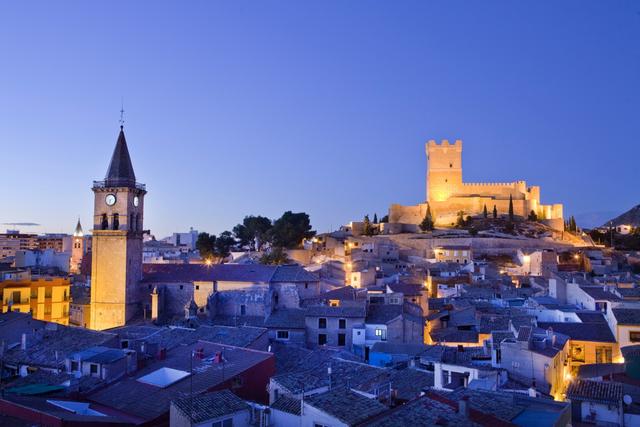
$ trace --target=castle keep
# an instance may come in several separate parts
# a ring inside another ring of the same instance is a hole
[[[389,222],[399,224],[419,224],[425,216],[429,205],[435,218],[436,225],[449,226],[455,223],[458,212],[463,211],[465,216],[482,214],[485,205],[490,214],[495,206],[500,216],[508,213],[510,199],[512,199],[514,214],[526,218],[533,210],[538,218],[553,228],[563,229],[563,208],[562,204],[544,205],[540,203],[540,186],[528,186],[524,180],[507,183],[463,183],[462,170],[462,140],[457,140],[452,145],[447,139],[439,143],[432,139],[426,144],[427,164],[426,187],[426,202],[413,206],[391,205],[389,212]]]

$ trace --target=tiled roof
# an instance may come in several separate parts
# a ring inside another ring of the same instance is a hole
[[[554,331],[568,336],[573,340],[581,341],[604,342],[617,342],[611,331],[607,323],[589,323],[567,322],[538,322],[538,327],[544,329],[550,328]]]
[[[612,310],[618,324],[625,325],[636,325],[640,324],[640,309],[632,308],[613,308]]]
[[[412,356],[416,356],[426,351],[430,346],[424,344],[396,343],[392,343],[384,341],[380,341],[373,344],[371,348],[371,352],[377,352],[391,354],[404,354]]]
[[[284,308],[279,308],[270,315],[265,321],[263,326],[270,328],[305,329],[305,316],[306,312],[304,309]]]
[[[519,328],[517,337],[517,341],[528,341],[531,335],[532,329],[532,327],[524,326]]]
[[[318,281],[318,278],[297,265],[274,266],[257,264],[217,264],[208,266],[204,264],[143,264],[143,281],[149,283],[165,283],[204,281],[208,282],[225,281],[259,283],[286,282],[309,282]]]
[[[192,398],[188,397],[182,398],[171,402],[182,412],[184,416],[190,418],[192,422],[200,423],[220,417],[233,414],[240,411],[250,410],[250,406],[244,401],[228,390],[224,390],[203,395],[197,395]]]
[[[618,383],[579,379],[570,384],[567,393],[567,398],[572,399],[586,400],[604,403],[618,403],[622,400],[623,394],[623,385]]]
[[[449,327],[447,328],[443,328],[432,330],[430,333],[431,339],[436,342],[463,343],[478,343],[478,332],[470,330],[459,330],[454,327]]]
[[[423,396],[404,405],[401,405],[387,412],[382,413],[366,424],[373,427],[394,427],[417,426],[459,426],[472,427],[481,425],[474,422],[458,412],[455,406],[433,399],[428,396]]]
[[[505,316],[501,316],[483,315],[480,320],[479,333],[490,333],[493,331],[504,331],[508,329],[509,325],[509,317]]]
[[[304,404],[311,406],[341,421],[350,426],[354,425],[387,410],[387,407],[375,399],[365,397],[346,388],[337,388],[328,392],[314,395],[307,397]]]
[[[281,395],[271,406],[271,408],[277,410],[299,416],[301,413],[301,400],[289,397],[285,395]]]
[[[403,304],[370,304],[368,308],[365,323],[370,324],[385,324],[403,314]]]
[[[500,343],[506,339],[515,339],[515,337],[512,331],[507,330],[505,331],[493,331],[491,332],[491,336],[492,344],[494,349],[500,348]]]
[[[319,278],[298,265],[281,265],[277,267],[273,276],[271,279],[271,282],[317,282]]]
[[[194,394],[201,394],[224,382],[273,357],[270,353],[201,341],[191,345],[182,345],[168,351],[165,359],[152,362],[139,371],[132,377],[127,377],[104,388],[88,396],[90,400],[140,418],[148,422],[154,420],[168,411],[171,401],[188,395],[192,389]],[[191,371],[191,362],[193,366],[193,375],[184,378],[163,388],[138,381],[138,379],[156,371],[161,368],[169,368],[187,372]],[[197,349],[202,349],[205,357],[201,359],[191,358],[192,353]],[[216,363],[213,356],[217,353],[221,353],[224,363]]]
[[[366,309],[364,304],[341,304],[340,306],[336,307],[324,305],[311,306],[306,309],[306,317],[336,317],[365,318],[366,314]]]
[[[420,295],[424,289],[423,285],[418,284],[400,283],[392,283],[387,286],[394,292],[398,293],[402,293],[406,296],[413,296]]]
[[[622,300],[618,296],[611,292],[606,291],[602,286],[584,286],[580,288],[590,296],[596,300],[618,301]]]
[[[429,298],[428,300],[428,304],[429,310],[439,310],[443,309],[447,302],[447,298]]]
[[[606,320],[601,312],[593,311],[579,311],[575,313],[583,323],[596,323],[601,322],[606,323]]]

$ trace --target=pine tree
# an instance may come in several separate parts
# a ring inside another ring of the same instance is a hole
[[[377,213],[374,213],[373,223],[376,224],[378,224],[378,220]]]
[[[483,211],[483,217],[486,219],[488,217],[488,213],[487,209],[486,204],[484,204]]]
[[[497,211],[496,205],[494,205],[493,210],[493,218],[496,219],[497,219],[498,216]]]
[[[514,219],[513,202],[512,197],[510,194],[509,205],[509,210],[508,212],[509,216],[509,220],[511,221],[515,220]]]
[[[430,208],[430,206],[428,203],[427,207],[427,211],[425,216],[423,220],[419,225],[420,229],[423,231],[432,231],[434,228],[434,222]]]
[[[372,236],[373,234],[373,228],[372,226],[369,218],[368,215],[365,215],[364,218],[363,230],[363,234],[367,236]]]
[[[534,210],[531,210],[529,214],[528,219],[530,221],[534,221],[534,222],[538,220],[537,214],[536,214]]]
[[[461,228],[465,226],[464,212],[463,211],[459,211],[457,215],[456,226],[456,227]]]

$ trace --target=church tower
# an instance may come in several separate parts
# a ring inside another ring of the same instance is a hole
[[[80,266],[85,253],[85,244],[84,235],[79,218],[76,227],[72,237],[72,249],[70,261],[70,272],[73,274],[78,274],[80,271]]]
[[[133,317],[139,310],[140,295],[138,291],[138,284],[142,277],[142,248],[144,196],[146,192],[144,184],[137,184],[122,125],[107,173],[104,181],[94,181],[93,188],[94,196],[94,211],[92,252],[91,301],[91,317],[90,322],[92,329],[101,330],[121,326]]]

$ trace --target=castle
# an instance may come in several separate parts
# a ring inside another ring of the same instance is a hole
[[[499,216],[508,214],[510,200],[512,201],[514,215],[526,218],[533,211],[540,220],[555,229],[563,230],[563,204],[544,205],[540,203],[540,186],[528,186],[524,180],[507,183],[463,183],[462,170],[462,140],[457,140],[452,145],[447,139],[439,143],[431,139],[426,145],[427,163],[426,181],[427,185],[426,202],[413,206],[391,205],[389,212],[389,225],[398,224],[418,225],[423,219],[429,206],[434,217],[436,225],[449,226],[455,223],[458,212],[463,211],[465,216],[482,214],[485,206],[490,216],[495,206]]]

